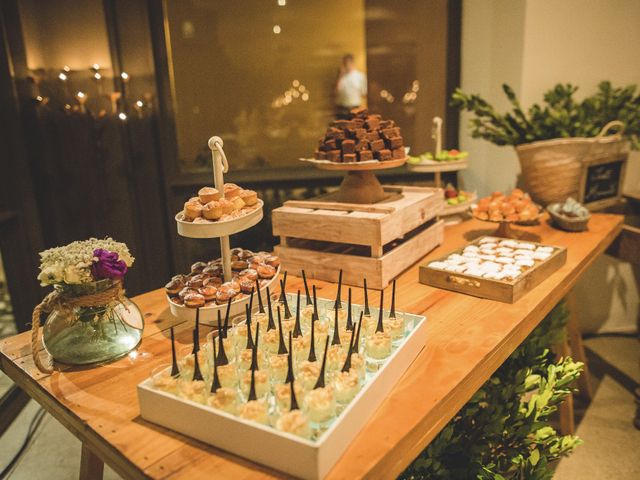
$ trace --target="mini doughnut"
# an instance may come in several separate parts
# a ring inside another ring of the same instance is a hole
[[[207,277],[215,277],[222,276],[223,272],[223,270],[221,266],[207,266],[202,270],[201,274]]]
[[[248,250],[240,250],[242,251],[237,254],[238,255],[238,259],[243,260],[247,260],[247,261],[252,258],[255,254],[252,251]]]
[[[248,262],[244,260],[236,260],[232,262],[231,261],[231,266],[232,270],[239,271],[243,270],[248,268]]]
[[[184,288],[185,285],[183,281],[177,279],[173,279],[165,285],[165,289],[166,293],[170,296],[174,296],[178,295],[180,291]]]
[[[241,279],[239,283],[241,292],[246,294],[250,294],[255,287],[255,280],[252,280],[245,277],[245,278]]]
[[[223,283],[221,276],[217,276],[213,277],[208,277],[203,280],[203,287],[207,287],[212,286],[217,288],[219,286]]]
[[[228,302],[228,300],[236,296],[238,292],[228,285],[222,284],[218,289],[216,293],[216,303],[220,305],[220,304],[224,304]]]
[[[205,298],[201,294],[197,293],[190,293],[184,296],[184,303],[187,307],[191,308],[195,308],[204,306],[205,302]]]
[[[195,289],[199,288],[203,286],[203,282],[206,277],[201,274],[199,274],[190,278],[188,282],[187,281],[187,286]]]
[[[185,296],[188,295],[192,293],[196,293],[198,292],[194,289],[189,287],[185,287],[178,293],[178,297],[182,300],[184,301]]]
[[[270,265],[259,265],[256,269],[260,278],[265,279],[269,279],[274,277],[276,273],[276,268]]]
[[[258,273],[255,269],[249,268],[247,268],[239,272],[239,276],[253,281],[254,282],[258,277]]]
[[[208,265],[204,262],[197,262],[191,265],[191,273],[198,274],[202,273],[202,272],[207,266]]]
[[[186,283],[187,280],[188,282],[188,276],[183,274],[178,274],[174,276],[173,275],[172,280],[178,280],[184,282],[182,283]]]
[[[279,267],[280,265],[280,258],[274,255],[270,255],[265,258],[265,263],[275,268]]]
[[[199,289],[198,288],[198,293],[203,296],[206,302],[211,302],[209,301],[215,300],[217,291],[216,287],[212,285],[207,285],[209,286],[204,286]]]

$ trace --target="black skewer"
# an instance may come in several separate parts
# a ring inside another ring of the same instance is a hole
[[[366,277],[364,279],[364,314],[368,316],[370,316],[370,311],[369,307],[368,294],[367,284]]]
[[[199,349],[199,342],[198,333],[194,328],[193,332],[194,350],[194,371],[192,381],[203,381],[204,379],[201,372],[199,364],[198,355]]]
[[[317,360],[315,349],[315,321],[312,320],[311,325],[311,333],[310,337],[311,337],[309,350],[308,361],[311,362],[316,362]]]
[[[268,319],[267,332],[276,328],[273,315],[272,308],[271,297],[269,289],[269,287],[266,287],[267,299],[268,317]]]
[[[251,312],[248,306],[245,306],[247,319],[246,322],[247,334],[247,338],[246,349],[252,349],[254,344],[252,336],[251,327]]]
[[[259,337],[260,325],[258,322],[256,329],[256,337],[252,351],[252,355],[251,364],[250,366],[251,370],[258,370],[259,368],[258,360],[257,355],[257,351],[259,343]]]
[[[288,353],[284,339],[282,326],[281,311],[279,306],[278,305],[277,312],[278,323],[279,339],[278,355],[283,355]]]
[[[335,307],[336,309],[340,309],[342,308],[341,301],[341,293],[342,281],[343,273],[342,269],[340,269],[338,286],[335,303]]]
[[[363,320],[363,313],[361,310],[357,327],[357,331],[355,339],[355,341],[352,348],[355,350],[351,353],[359,353],[359,347],[361,328]]]
[[[289,349],[287,363],[288,368],[285,383],[289,383],[293,381],[294,376],[293,367],[293,362],[292,355],[293,357],[292,348],[292,335],[290,331],[289,334]]]
[[[300,290],[297,291],[296,310],[296,315],[293,332],[293,337],[296,338],[302,336],[301,326],[300,321]]]
[[[230,307],[231,307],[232,298],[229,298],[225,314],[225,318],[222,332],[223,338],[227,338],[228,331],[229,327]]]
[[[319,376],[317,381],[314,387],[314,389],[323,388],[325,387],[325,372],[327,352],[329,343],[329,339],[327,336],[325,343],[325,348]]]
[[[389,317],[392,318],[396,318],[395,304],[396,294],[396,281],[394,278],[392,288],[392,297],[390,313]]]
[[[195,325],[194,329],[197,334],[197,338],[199,339],[199,321],[200,311],[200,307],[198,307],[197,309],[196,307]],[[195,343],[194,345],[194,353],[195,351]]]
[[[255,370],[251,368],[251,379],[249,393],[248,397],[248,401],[253,401],[257,400],[256,390],[255,385]]]
[[[383,319],[383,312],[384,294],[384,290],[381,290],[380,295],[380,305],[378,321],[375,332],[377,333],[380,332],[384,332]]]
[[[284,306],[284,316],[285,320],[289,320],[292,316],[288,303],[288,302],[285,291],[285,282],[281,281],[281,292],[283,292],[280,299]],[[286,282],[286,271],[285,273],[285,280]]]
[[[313,285],[313,303],[314,309],[312,316],[312,323],[315,321],[319,320],[318,310],[317,305],[317,300],[316,287],[317,286]]]
[[[350,287],[348,290],[348,308],[346,325],[346,329],[349,330],[353,330],[354,326],[352,318],[352,290]]]
[[[312,304],[312,301],[307,281],[305,272],[306,271],[302,270],[302,274],[305,291],[306,297],[306,304],[307,306]]]
[[[170,330],[171,335],[172,357],[172,363],[171,374],[170,372],[171,377],[177,377],[181,374],[180,373],[176,357],[176,353],[174,333],[174,327],[171,327]]]
[[[341,370],[343,372],[348,372],[351,368],[351,358],[352,354],[355,330],[355,327],[351,332],[349,347],[345,361],[345,362]]]
[[[264,306],[260,289],[260,286],[258,278],[256,278],[256,288],[259,305],[259,313],[265,313]]]
[[[290,394],[291,398],[290,405],[290,411],[298,410],[299,408],[295,393],[294,382],[293,378],[290,383]]]
[[[335,315],[334,320],[334,328],[333,335],[331,343],[331,345],[340,345],[339,324],[338,320],[339,312],[337,305],[335,305],[334,308]]]
[[[229,364],[229,361],[225,351],[224,342],[224,338],[222,332],[222,328],[220,309],[217,313],[218,333],[218,354],[215,360],[220,366]]]
[[[221,389],[221,384],[219,379],[218,370],[218,366],[217,362],[214,362],[213,371],[213,379],[212,383],[211,392],[215,394],[220,387]],[[217,351],[215,338],[212,343],[213,346],[214,358],[217,356]]]
[[[286,291],[287,271],[285,271],[283,277],[280,281],[281,289],[279,300],[282,303],[284,303],[286,299]]]

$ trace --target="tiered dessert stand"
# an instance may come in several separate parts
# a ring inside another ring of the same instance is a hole
[[[263,217],[263,201],[258,198],[258,206],[252,211],[244,215],[229,220],[203,223],[189,222],[181,219],[181,212],[175,216],[178,234],[184,237],[201,239],[206,238],[219,238],[224,278],[224,282],[232,280],[231,252],[229,236],[246,230],[257,224]],[[209,139],[208,144],[212,154],[213,177],[215,188],[224,196],[224,174],[228,172],[229,168],[228,162],[223,149],[223,142],[220,137],[214,136]],[[227,306],[225,304],[205,307],[200,308],[200,320],[206,322],[216,322],[218,310],[226,311]],[[169,300],[170,309],[173,315],[181,319],[195,319],[196,309],[176,304]],[[244,314],[245,304],[250,300],[248,296],[244,295],[240,298],[232,301],[230,315]],[[265,291],[278,277],[279,267],[276,276],[260,289]]]
[[[347,172],[339,190],[309,200],[289,201],[272,212],[273,234],[280,237],[280,244],[274,248],[285,269],[296,273],[303,269],[313,278],[337,282],[340,269],[344,272],[343,282],[360,286],[365,276],[371,288],[384,288],[396,276],[443,241],[443,222],[436,219],[442,208],[442,190],[422,187],[382,186],[373,171],[397,167],[407,162],[405,158],[395,160],[346,163],[306,160],[318,168],[328,170],[341,170]]]

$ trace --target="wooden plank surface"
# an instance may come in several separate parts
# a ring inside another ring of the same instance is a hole
[[[544,219],[540,226],[522,228],[538,234],[544,243],[568,247],[567,263],[518,302],[510,305],[429,287],[418,282],[418,263],[399,277],[397,309],[427,316],[428,324],[424,349],[331,472],[328,478],[390,478],[398,474],[435,436],[553,307],[569,292],[578,278],[619,234],[622,216],[594,214],[585,233],[565,233],[551,228]],[[0,341],[0,365],[5,372],[81,440],[88,443],[94,453],[125,478],[282,478],[280,474],[144,421],[139,416],[135,385],[147,377],[155,366],[170,362],[170,345],[167,328],[177,324],[177,341],[188,345],[191,325],[179,324],[169,313],[163,291],[154,291],[134,299],[144,313],[147,322],[141,347],[134,354],[107,365],[91,369],[65,369],[47,377],[37,373],[29,354],[29,333],[23,334]],[[494,226],[472,219],[445,230],[445,243],[419,262],[438,257],[481,235],[489,234]],[[336,285],[316,281],[319,296],[330,298],[335,295]],[[302,281],[290,273],[288,283],[290,292],[302,288]],[[356,288],[353,302],[362,302],[362,291]],[[378,295],[371,293],[371,301],[375,304]],[[202,338],[209,330],[202,326]]]

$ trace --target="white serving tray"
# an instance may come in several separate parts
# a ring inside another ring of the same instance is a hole
[[[184,237],[193,238],[217,238],[234,234],[245,230],[257,224],[263,217],[263,208],[264,202],[258,198],[258,204],[253,210],[246,214],[230,220],[201,223],[196,223],[185,221],[181,219],[182,212],[178,212],[175,217],[178,234]]]
[[[171,312],[173,316],[183,321],[195,321],[196,313],[196,309],[176,304],[167,297],[167,301]],[[215,325],[217,321],[217,311],[220,310],[223,316],[226,312],[227,304],[213,306],[200,308],[200,322]],[[242,298],[231,302],[230,310],[230,317],[245,314],[245,305],[250,301],[250,296],[246,295]],[[268,286],[272,295],[275,293],[272,287],[279,277],[281,267],[279,266],[273,278],[260,289],[261,294],[266,308],[267,303],[266,292]],[[254,294],[253,311],[258,309],[258,303],[257,294]]]
[[[137,385],[141,417],[147,420],[219,448],[300,478],[311,479],[324,478],[354,438],[360,431],[425,345],[426,317],[404,313],[406,321],[413,323],[413,328],[383,366],[373,374],[368,373],[366,382],[362,389],[326,432],[317,441],[311,441],[242,419],[201,404],[154,389],[150,378]]]

